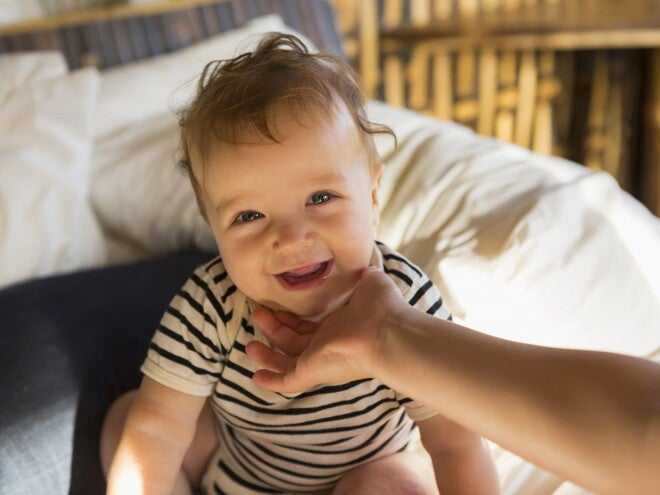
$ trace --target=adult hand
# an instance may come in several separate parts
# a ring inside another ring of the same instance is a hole
[[[372,266],[364,270],[349,302],[329,315],[321,322],[304,321],[291,314],[280,312],[273,313],[264,308],[255,311],[254,319],[274,347],[269,347],[257,341],[250,342],[246,348],[247,354],[265,368],[256,372],[253,378],[256,383],[270,390],[287,393],[298,392],[319,384],[343,382],[370,376],[378,369],[378,361],[388,319],[395,316],[400,305],[405,303],[399,290],[385,274]]]

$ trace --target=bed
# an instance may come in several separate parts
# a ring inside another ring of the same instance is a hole
[[[261,33],[279,29],[304,34],[309,45],[339,54],[343,53],[331,6],[325,0],[193,0],[110,8],[0,27],[0,218],[0,493],[91,494],[105,490],[96,451],[102,415],[115,396],[139,384],[138,367],[161,311],[194,267],[214,255],[213,240],[199,214],[186,177],[176,168],[177,124],[174,110],[185,102],[204,63],[249,49]],[[660,347],[660,220],[619,187],[613,177],[555,157],[545,156],[478,135],[461,126],[369,100],[370,119],[390,125],[398,135],[397,148],[390,139],[378,139],[377,146],[385,164],[378,237],[410,257],[431,275],[458,322],[505,338],[545,345],[610,350],[658,360]],[[492,444],[504,495],[577,495],[589,493]]]

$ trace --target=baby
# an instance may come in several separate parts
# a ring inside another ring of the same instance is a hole
[[[378,495],[427,494],[498,494],[497,477],[487,448],[480,437],[374,379],[322,385],[298,394],[281,394],[257,386],[251,378],[259,367],[244,351],[251,340],[266,341],[257,324],[261,307],[319,320],[348,300],[364,268],[374,264],[392,278],[410,305],[441,318],[449,316],[435,287],[426,275],[399,254],[374,240],[374,227],[378,218],[378,191],[382,170],[372,135],[392,131],[367,121],[361,89],[349,67],[330,55],[310,54],[296,37],[274,33],[265,37],[254,51],[231,60],[209,63],[201,75],[197,96],[181,116],[183,158],[201,210],[217,242],[220,256],[195,271],[168,307],[153,338],[142,371],[145,376],[140,389],[118,399],[107,414],[101,441],[101,458],[108,475],[108,493],[190,493],[200,487],[207,493],[236,495],[274,493]]]

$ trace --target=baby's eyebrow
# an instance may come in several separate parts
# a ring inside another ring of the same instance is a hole
[[[216,213],[219,214],[223,211],[230,210],[243,210],[248,199],[253,198],[257,191],[252,187],[248,186],[236,187],[233,191],[229,191],[224,188],[222,192],[216,192],[216,198],[209,198]]]
[[[311,184],[321,184],[321,185],[337,183],[346,183],[347,181],[346,177],[339,173],[333,172],[317,176],[311,177],[307,182]]]
[[[330,186],[338,186],[347,184],[348,180],[343,174],[335,172],[330,172],[310,177],[303,182],[308,184],[310,188],[322,188]],[[233,196],[219,199],[214,206],[215,212],[218,214],[229,209],[236,209],[232,206],[241,202],[241,194]]]
[[[229,208],[233,206],[231,205],[238,203],[239,201],[239,197],[229,197],[231,198],[222,199],[217,202],[215,206],[215,212],[219,214],[223,211],[227,210]]]

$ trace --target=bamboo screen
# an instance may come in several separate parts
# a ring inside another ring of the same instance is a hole
[[[472,27],[480,21],[487,26],[502,13],[519,13],[518,19],[524,23],[530,10],[564,21],[566,6],[577,5],[574,1],[552,0],[333,0],[344,37],[345,51],[360,74],[368,96],[444,119],[450,119],[467,126],[482,134],[518,144],[538,152],[566,157],[595,169],[609,171],[628,190],[639,194],[645,185],[636,164],[651,161],[642,156],[640,145],[643,122],[641,111],[643,88],[642,77],[630,77],[639,73],[649,50],[636,49],[637,41],[625,32],[599,32],[600,36],[576,38],[568,32],[558,33],[545,44],[536,38],[530,49],[525,36],[500,36],[496,39],[480,38]],[[581,22],[586,8],[598,9],[599,1],[579,2],[583,10],[575,13],[573,24]],[[443,36],[429,35],[429,26],[444,27]],[[643,43],[660,43],[660,34],[651,33],[654,38],[644,38]],[[542,35],[543,23],[533,26]],[[641,8],[638,22],[645,22]],[[648,174],[657,173],[658,163]],[[625,50],[612,49],[620,44]]]

